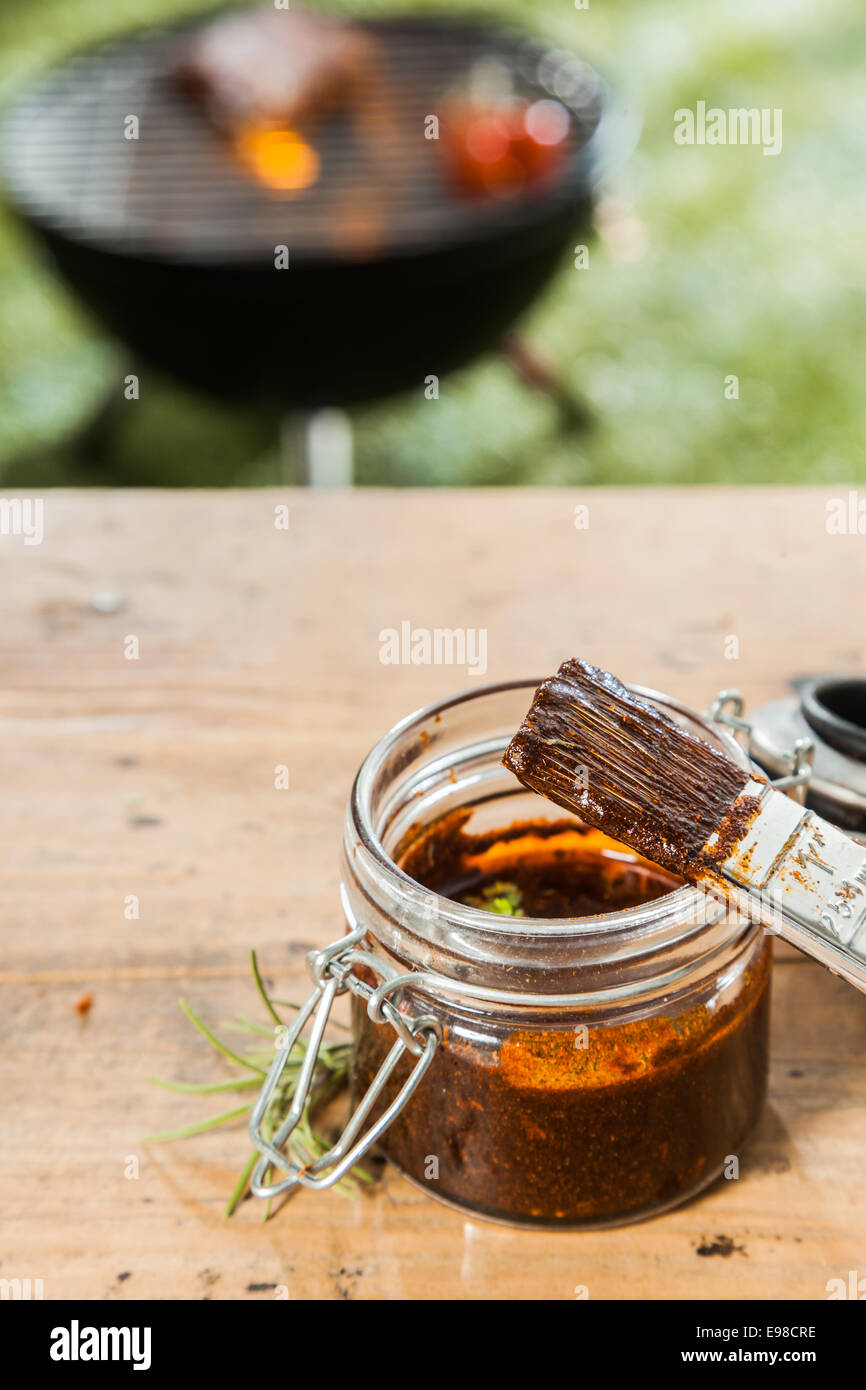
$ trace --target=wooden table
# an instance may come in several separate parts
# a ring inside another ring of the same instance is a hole
[[[184,994],[212,1024],[236,1013],[257,1014],[246,957],[253,944],[283,997],[304,994],[303,952],[339,932],[337,851],[346,792],[362,756],[381,733],[411,708],[471,683],[462,669],[381,665],[378,633],[407,619],[417,626],[487,628],[489,680],[544,673],[575,652],[703,708],[719,687],[742,686],[752,705],[783,692],[788,676],[822,668],[863,670],[863,537],[827,534],[824,490],[713,491],[49,493],[42,546],[2,538],[3,937],[0,1276],[42,1278],[45,1298],[272,1298],[280,1285],[294,1298],[569,1298],[584,1284],[591,1298],[824,1298],[828,1279],[866,1272],[866,1001],[790,949],[777,952],[770,1103],[737,1182],[724,1182],[679,1211],[631,1228],[591,1234],[533,1234],[462,1219],[390,1173],[359,1201],[305,1192],[264,1226],[259,1203],[248,1202],[230,1222],[220,1212],[249,1149],[242,1125],[173,1144],[146,1146],[142,1136],[210,1114],[233,1098],[181,1096],[149,1085],[148,1076],[220,1080],[225,1070],[176,1005]],[[289,503],[290,529],[275,528],[275,507]],[[575,506],[589,505],[589,529],[574,528]],[[289,790],[273,786],[278,764],[289,767]],[[739,638],[739,660],[724,657],[729,635]],[[129,895],[139,898],[139,920],[124,917]],[[138,660],[124,656],[126,637],[138,637]],[[93,1008],[80,1016],[75,1003],[89,990]]]

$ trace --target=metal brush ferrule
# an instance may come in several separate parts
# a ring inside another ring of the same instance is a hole
[[[771,929],[866,993],[866,849],[859,843],[769,785],[750,781],[734,804],[732,816],[740,809],[750,808],[744,831],[727,855],[717,863],[725,882],[745,891],[753,912]],[[714,834],[706,846],[710,853],[720,837]],[[742,895],[734,891],[731,896],[742,906]],[[757,810],[747,798],[759,797]]]

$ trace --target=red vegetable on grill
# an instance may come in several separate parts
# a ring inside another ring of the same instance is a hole
[[[451,181],[459,192],[469,196],[508,194],[517,192],[550,176],[559,166],[566,151],[570,128],[569,114],[559,101],[545,99],[532,103],[517,101],[484,103],[453,101],[443,119],[441,137],[443,158]]]

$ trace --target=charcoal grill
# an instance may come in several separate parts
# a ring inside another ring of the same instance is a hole
[[[3,178],[13,205],[44,242],[69,284],[134,354],[193,386],[224,397],[275,397],[282,408],[341,405],[382,397],[459,367],[494,345],[546,282],[589,211],[593,187],[620,146],[623,121],[596,71],[571,53],[484,24],[414,19],[371,21],[364,26],[378,39],[391,100],[387,191],[372,205],[364,157],[348,116],[336,114],[316,124],[310,138],[321,160],[320,178],[304,193],[288,195],[266,189],[239,165],[196,108],[173,88],[166,67],[185,29],[175,26],[125,36],[69,60],[20,95],[6,116],[2,146]],[[568,151],[553,181],[505,198],[469,200],[458,197],[447,183],[434,141],[423,138],[424,120],[481,58],[495,58],[511,72],[518,92],[531,100],[556,95],[572,114]],[[139,139],[124,138],[124,121],[131,113],[139,118]],[[289,269],[274,269],[275,246],[289,247]]]

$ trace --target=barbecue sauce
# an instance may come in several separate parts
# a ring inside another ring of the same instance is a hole
[[[648,1017],[619,1004],[605,1016],[521,1009],[499,1017],[453,1004],[442,1014],[443,1038],[420,1089],[384,1135],[383,1148],[389,1158],[432,1196],[490,1218],[525,1224],[580,1226],[617,1224],[651,1214],[686,1198],[715,1177],[754,1125],[763,1101],[767,1058],[769,945],[755,948],[736,988],[722,1002],[695,996]],[[408,841],[397,857],[402,867],[423,885],[459,902],[490,906],[492,930],[498,915],[558,918],[607,913],[648,903],[679,886],[680,880],[573,820],[521,822],[477,836],[467,832],[468,811],[455,811]],[[355,1083],[358,1093],[372,1078],[394,1041],[390,1030],[373,1024],[355,1000]],[[410,1071],[405,1057],[387,1089],[389,1101]],[[581,989],[571,972],[563,993]]]
[[[472,812],[465,808],[449,814],[411,842],[400,857],[401,867],[421,884],[454,901],[473,906],[489,905],[488,910],[503,912],[492,904],[508,900],[512,914],[539,918],[573,918],[613,912],[647,903],[681,886],[681,880],[616,843],[602,833],[571,819],[526,821],[484,834],[467,834],[466,826]],[[508,892],[494,893],[498,885]]]

